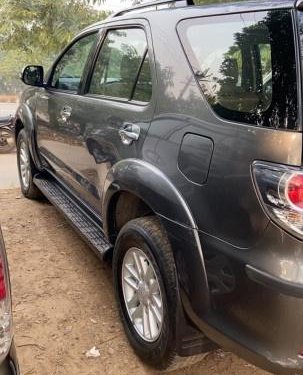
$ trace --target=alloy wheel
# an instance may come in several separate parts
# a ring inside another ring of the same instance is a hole
[[[29,188],[30,178],[30,161],[28,151],[26,145],[24,141],[21,141],[19,155],[19,161],[21,178],[25,189]]]
[[[154,268],[151,261],[143,251],[132,246],[126,253],[123,260],[122,269],[122,286],[124,299],[127,311],[134,328],[142,339],[148,342],[155,342],[160,335],[162,329],[163,319],[163,303],[160,285]]]

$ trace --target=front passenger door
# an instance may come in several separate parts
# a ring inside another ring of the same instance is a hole
[[[63,53],[54,66],[48,84],[46,88],[41,88],[37,98],[36,117],[37,115],[37,142],[40,153],[51,168],[69,185],[76,188],[77,186],[75,170],[79,169],[79,164],[85,163],[86,153],[82,153],[81,140],[81,136],[82,132],[81,125],[77,120],[75,113],[80,103],[78,94],[84,80],[87,65],[95,43],[97,33],[94,32],[81,37],[71,44]]]

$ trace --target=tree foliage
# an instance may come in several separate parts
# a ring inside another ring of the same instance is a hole
[[[96,21],[101,20],[108,15],[104,12],[100,12],[92,7],[92,3],[99,2],[97,0],[1,0],[0,7],[0,19],[4,21],[0,23],[0,77],[2,77],[2,85],[5,77],[5,84],[8,85],[15,83],[17,75],[24,65],[31,63],[36,64],[41,64],[48,67],[60,50],[71,40],[74,35],[86,26]]]

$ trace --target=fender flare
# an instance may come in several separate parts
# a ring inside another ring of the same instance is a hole
[[[31,110],[30,109],[25,103],[22,103],[18,108],[15,117],[15,129],[18,122],[19,121],[21,122],[25,130],[27,136],[29,148],[32,158],[33,161],[36,167],[41,170],[41,162],[37,152],[36,140],[35,135],[36,134],[35,129],[35,120]]]
[[[206,312],[210,306],[208,285],[203,253],[196,223],[190,210],[182,195],[169,179],[163,172],[153,165],[144,161],[136,159],[124,159],[115,164],[108,173],[104,185],[102,207],[104,228],[106,235],[110,234],[108,225],[112,200],[116,194],[122,191],[128,192],[134,194],[149,206],[159,217],[168,234],[172,246],[177,270],[179,285],[192,302],[195,312],[200,315]]]

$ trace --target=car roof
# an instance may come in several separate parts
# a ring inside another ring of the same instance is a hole
[[[156,15],[175,16],[172,18],[189,18],[197,16],[207,16],[224,14],[228,14],[267,10],[278,9],[285,9],[294,8],[297,2],[293,0],[284,1],[280,0],[264,0],[258,1],[254,0],[250,1],[241,1],[229,3],[220,3],[204,5],[200,5],[166,8],[155,10],[146,9],[144,8],[136,9],[136,7],[130,8],[112,15],[108,19],[92,24],[82,31],[85,32],[101,28],[102,26],[115,21],[129,20],[139,18],[145,18],[147,19]],[[152,4],[147,4],[146,7],[152,7]]]

